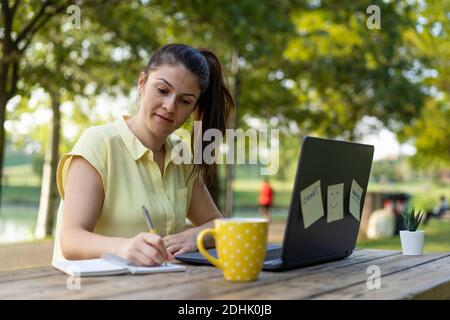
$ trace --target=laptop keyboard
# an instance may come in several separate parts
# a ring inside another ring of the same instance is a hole
[[[281,249],[283,248],[277,248],[275,249],[267,250],[266,253],[264,262],[265,261],[273,260],[281,258]]]

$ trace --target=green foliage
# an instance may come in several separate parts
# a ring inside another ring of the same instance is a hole
[[[424,244],[424,253],[430,253],[434,252],[437,253],[450,252],[450,240],[449,236],[450,232],[450,221],[432,220],[423,228],[426,233],[426,240]],[[401,250],[401,243],[398,235],[394,237],[374,240],[363,240],[357,242],[357,248],[377,249],[390,250]]]
[[[420,63],[414,55],[414,46],[406,44],[403,39],[404,32],[413,28],[415,18],[411,13],[416,4],[404,2],[398,5],[394,2],[376,1],[325,1],[313,7],[308,5],[293,12],[292,17],[297,29],[297,36],[291,39],[284,54],[293,64],[289,74],[298,84],[293,88],[300,104],[307,114],[298,113],[295,118],[301,127],[326,136],[334,137],[338,136],[353,140],[360,137],[357,127],[358,122],[365,116],[374,116],[392,130],[397,131],[406,123],[411,123],[422,107],[424,97],[420,82],[416,81],[420,74],[416,74],[414,64]],[[382,27],[378,30],[369,30],[366,26],[366,8],[372,4],[378,5],[382,13]]]
[[[401,214],[402,219],[408,231],[412,232],[416,231],[423,218],[425,214],[425,212],[416,209],[412,206],[406,206],[408,207],[404,208]]]

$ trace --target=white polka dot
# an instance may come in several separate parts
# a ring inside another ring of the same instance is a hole
[[[255,237],[254,235],[252,239],[255,241],[257,239],[256,235]]]
[[[235,229],[231,226],[229,226],[228,230],[231,231],[233,231]]]
[[[248,256],[245,256],[244,259],[247,260],[249,259]]]
[[[223,249],[223,253],[226,254],[227,250],[225,249]]]
[[[240,262],[238,260],[236,263],[236,266],[240,266]]]
[[[255,253],[255,249],[252,249],[251,252],[252,253],[254,254]]]
[[[234,268],[230,270],[231,273],[235,273],[235,269]]]
[[[245,267],[243,270],[244,273],[247,273],[247,269]]]
[[[245,243],[245,247],[248,248],[249,246],[249,244],[247,243]]]
[[[255,227],[257,227],[257,224],[255,223],[252,225]]]
[[[230,258],[233,259],[235,258],[235,255],[230,255]]]
[[[235,250],[237,251],[235,252],[240,253],[240,249],[239,248]]]
[[[242,278],[239,276],[237,276],[237,280],[240,280]]]
[[[249,264],[251,268],[252,266],[253,268],[253,263],[252,262]]]
[[[237,236],[237,239],[241,239],[241,235],[239,233]]]
[[[227,266],[229,264],[226,262],[224,262],[224,266]]]
[[[233,246],[234,242],[232,241],[230,241],[229,244],[231,246]]]
[[[225,236],[226,235],[222,236],[222,240],[226,240],[228,238]]]
[[[246,234],[250,233],[250,231],[251,230],[247,229],[245,231]]]

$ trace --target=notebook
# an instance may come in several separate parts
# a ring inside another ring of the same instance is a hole
[[[162,265],[147,267],[136,266],[125,259],[119,257],[108,253],[97,259],[77,260],[53,261],[53,267],[72,276],[79,276],[83,277],[90,276],[100,276],[124,274],[149,274],[153,273],[176,272],[185,271],[186,267],[176,264],[166,263]]]

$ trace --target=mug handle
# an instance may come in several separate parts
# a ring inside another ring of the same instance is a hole
[[[215,258],[207,252],[207,251],[204,247],[203,243],[203,239],[207,234],[211,234],[216,240],[217,233],[215,229],[204,229],[198,234],[197,239],[197,246],[201,254],[209,261],[215,266],[222,270],[223,270],[223,264],[220,260]]]

